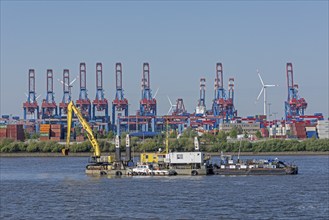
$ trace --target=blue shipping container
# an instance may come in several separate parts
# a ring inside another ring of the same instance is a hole
[[[313,137],[318,138],[317,135],[316,131],[307,131],[306,134],[307,138],[312,138]]]

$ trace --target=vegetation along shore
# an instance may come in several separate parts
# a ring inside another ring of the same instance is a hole
[[[314,138],[302,140],[274,139],[260,139],[256,141],[232,139],[227,138],[224,134],[218,133],[217,135],[205,134],[199,138],[200,142],[200,150],[214,155],[218,155],[222,152],[227,153],[236,153],[240,151],[242,155],[264,155],[268,154],[293,155],[324,154],[329,154],[329,139],[316,139]],[[0,141],[0,148],[1,156],[53,156],[60,155],[61,150],[64,146],[65,142],[60,142],[48,141],[44,142],[37,139],[30,139],[24,142],[18,142],[8,139],[4,139]],[[165,139],[164,135],[159,135],[153,138],[143,139],[136,137],[131,137],[131,144],[133,152],[158,152],[160,147],[164,151],[164,143]],[[178,138],[174,136],[169,137],[169,151],[194,151],[193,134],[185,133]],[[70,145],[70,155],[74,156],[88,156],[93,150],[88,140],[83,142],[75,142]],[[113,137],[105,137],[98,140],[102,153],[110,154],[115,152],[115,146]],[[121,144],[122,152],[124,152],[125,144],[122,140]],[[121,139],[124,140],[125,134],[123,134]]]

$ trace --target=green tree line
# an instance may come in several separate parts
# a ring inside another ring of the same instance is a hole
[[[307,139],[302,141],[296,140],[287,140],[275,139],[263,140],[252,142],[246,140],[240,141],[227,141],[225,135],[219,133],[217,136],[206,134],[199,138],[201,151],[210,152],[239,152],[239,148],[241,152],[276,152],[309,151],[329,151],[329,139]],[[5,153],[16,152],[60,152],[64,145],[58,143],[53,141],[41,142],[43,141],[32,140],[25,142],[18,142],[7,139],[0,140],[0,151]],[[155,152],[159,150],[160,147],[163,152],[165,149],[165,138],[161,135],[160,135],[153,138],[145,139],[144,140],[136,137],[131,137],[131,146],[133,151],[138,152]],[[193,137],[182,135],[179,139],[173,137],[169,138],[169,151],[192,151],[194,148]],[[70,152],[93,152],[93,149],[88,141],[80,143],[72,143],[70,146]],[[113,141],[103,139],[98,141],[102,152],[115,152],[115,147]],[[125,144],[122,140],[121,145],[121,150],[125,152]]]

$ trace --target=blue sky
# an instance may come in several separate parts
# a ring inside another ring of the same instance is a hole
[[[51,1],[46,3],[39,1],[1,1],[1,101],[0,114],[23,115],[22,103],[26,100],[28,69],[34,68],[36,72],[36,92],[40,94],[39,105],[46,94],[46,69],[51,68],[55,73],[54,90],[57,103],[62,99],[61,85],[55,80],[62,77],[63,69],[68,68],[72,78],[78,75],[80,61],[87,64],[87,87],[90,100],[95,98],[95,70],[96,62],[103,62],[103,81],[106,98],[111,102],[115,95],[115,81],[114,68],[116,62],[123,62],[123,85],[126,97],[130,104],[130,114],[134,114],[139,107],[141,91],[140,86],[143,62],[150,62],[151,86],[153,93],[159,88],[157,96],[159,115],[166,114],[170,106],[167,97],[173,101],[182,97],[188,112],[193,112],[199,97],[199,78],[206,77],[206,105],[209,110],[214,94],[215,63],[223,62],[225,88],[230,77],[235,77],[235,104],[239,117],[263,113],[263,101],[254,102],[261,88],[256,69],[260,70],[265,83],[280,85],[268,90],[268,100],[271,104],[271,112],[277,112],[277,118],[284,116],[284,102],[287,97],[286,77],[285,68],[287,62],[293,62],[295,83],[299,84],[299,93],[308,103],[307,114],[322,112],[328,118],[328,1],[234,1],[202,2],[194,1],[128,2],[110,1]],[[77,100],[79,93],[79,84],[75,83],[72,92],[73,99]]]

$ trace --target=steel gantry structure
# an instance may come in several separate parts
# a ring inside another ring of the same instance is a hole
[[[114,100],[112,102],[112,124],[115,125],[118,130],[120,126],[118,122],[118,116],[128,116],[128,101],[124,96],[122,81],[122,64],[120,63],[116,63],[115,66],[116,89],[116,92]],[[123,129],[126,130],[127,128]]]
[[[285,101],[285,114],[286,120],[290,120],[295,118],[298,116],[303,116],[305,111],[307,107],[307,103],[306,100],[298,95],[298,85],[294,84],[293,75],[293,70],[292,63],[287,63],[286,66],[286,72],[287,82],[288,94],[287,101]]]
[[[59,113],[60,117],[65,117],[63,116],[67,114],[67,107],[71,100],[71,91],[70,78],[70,74],[68,69],[64,69],[63,72],[63,79],[61,82],[63,85],[63,94],[62,101],[63,102],[59,103]]]
[[[54,98],[53,85],[53,73],[52,69],[47,69],[46,76],[47,92],[46,97],[47,98],[43,99],[41,107],[42,111],[42,119],[49,118],[53,118],[58,115],[57,110],[57,105]]]
[[[96,63],[96,94],[95,101],[94,99],[92,104],[93,112],[93,120],[100,120],[103,122],[107,123],[109,122],[108,107],[108,101],[104,96],[103,82],[102,71],[102,63]],[[98,115],[101,114],[102,113],[104,114],[102,115]],[[95,113],[98,112],[99,114],[97,114]]]
[[[79,71],[80,87],[79,99],[77,100],[76,101],[76,105],[80,110],[81,114],[87,121],[91,120],[91,102],[89,98],[88,97],[87,89],[86,84],[87,86],[86,69],[86,64],[82,62],[83,63],[80,63]]]
[[[24,104],[23,102],[24,116],[24,120],[26,120],[28,115],[29,115],[35,119],[35,112],[37,115],[37,120],[39,117],[39,106],[37,102],[36,94],[35,89],[35,70],[33,69],[29,69],[28,76],[28,89],[27,100]]]
[[[234,103],[234,78],[229,78],[228,89],[228,96],[227,94],[225,88],[224,90],[223,75],[223,67],[222,63],[217,63],[216,66],[216,74],[215,78],[214,87],[215,93],[212,108],[213,115],[219,117],[224,120],[223,121],[227,122],[237,116],[237,111],[235,110]],[[220,121],[217,118],[216,123],[216,127]]]

